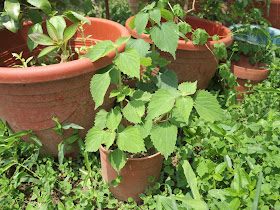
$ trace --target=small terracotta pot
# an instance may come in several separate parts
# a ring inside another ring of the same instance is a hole
[[[231,69],[234,74],[237,78],[237,81],[239,85],[238,87],[234,87],[238,93],[237,97],[238,101],[240,101],[244,98],[244,94],[251,94],[250,89],[244,85],[247,84],[249,79],[251,85],[256,85],[266,79],[268,75],[270,70],[267,68],[261,68],[267,65],[263,63],[259,63],[253,66],[249,63],[249,57],[245,56],[240,56],[240,57],[239,61],[232,61]]]
[[[194,45],[191,41],[187,42],[183,40],[179,40],[177,49],[176,54],[176,60],[174,60],[171,54],[164,52],[160,51],[161,57],[162,57],[172,62],[166,67],[176,72],[180,84],[181,83],[186,81],[197,82],[198,89],[206,89],[215,73],[218,65],[218,60],[210,51],[206,46]],[[205,29],[208,33],[211,36],[216,34],[223,37],[218,41],[207,40],[211,49],[213,48],[215,43],[219,43],[223,42],[227,47],[231,44],[233,40],[230,35],[232,32],[226,27],[211,21],[195,17],[187,16],[185,20],[188,23],[195,29],[200,28]],[[126,27],[129,31],[132,36],[136,38],[138,37],[136,29],[132,30],[128,25],[134,16],[129,18],[126,22]],[[152,44],[152,39],[149,39],[149,34],[141,34],[139,38],[145,38],[144,40]]]
[[[118,200],[127,201],[128,198],[131,197],[138,203],[142,202],[142,199],[138,195],[145,192],[146,187],[154,185],[154,183],[158,181],[160,174],[164,157],[159,152],[155,154],[144,158],[128,158],[125,166],[121,169],[120,173],[123,177],[121,183],[119,183],[117,187],[110,186],[110,190],[113,194]],[[118,174],[117,173],[110,164],[108,156],[111,151],[106,151],[104,147],[102,146],[99,148],[101,160],[102,173],[104,181],[111,183],[111,181],[116,179]],[[148,177],[154,177],[155,181],[152,183],[148,181]]]
[[[98,110],[94,110],[94,103],[90,91],[90,80],[97,70],[111,64],[115,56],[114,51],[93,63],[88,58],[84,58],[64,63],[44,66],[39,66],[24,68],[12,68],[13,65],[17,64],[11,54],[23,52],[25,58],[39,54],[39,48],[32,52],[29,51],[26,43],[28,30],[33,23],[27,21],[17,35],[7,30],[0,31],[0,110],[0,117],[3,121],[8,123],[14,132],[32,129],[34,134],[40,139],[43,145],[40,152],[41,155],[49,154],[53,156],[58,156],[58,145],[63,139],[52,129],[56,124],[51,117],[57,117],[61,123],[74,123],[86,128],[78,132],[83,139],[88,131],[92,126],[94,117]],[[92,35],[87,44],[94,44],[94,41],[109,40],[115,41],[119,37],[129,36],[128,31],[121,25],[115,22],[109,20],[97,18],[87,18],[91,21],[91,25],[84,24],[85,36]],[[100,108],[109,109],[114,105],[114,100],[110,99],[106,94],[104,105]],[[82,47],[82,42],[71,39],[71,47]],[[65,138],[72,136],[72,130],[70,129],[65,131]],[[70,151],[66,150],[66,155],[75,154],[78,150],[77,148]],[[26,141],[31,141],[28,135],[21,138]],[[126,48],[124,45],[118,50],[122,51]],[[76,37],[81,38],[76,33]]]

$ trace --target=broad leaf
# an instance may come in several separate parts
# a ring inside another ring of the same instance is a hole
[[[95,45],[84,57],[86,57],[90,59],[93,62],[101,58],[102,57],[106,56],[106,55],[114,50],[113,42],[109,40],[105,40],[105,41],[100,42]]]
[[[47,0],[39,0],[41,1],[35,0],[27,0],[27,2],[36,7],[37,7],[47,14],[51,14],[52,10],[50,2]]]
[[[91,25],[91,22],[85,17],[73,11],[70,12],[74,15],[75,19],[76,17],[79,21],[80,23],[81,21],[86,23],[90,25]]]
[[[120,111],[120,108],[121,107],[117,106],[108,113],[106,125],[108,129],[115,130],[117,129],[122,119],[122,115]]]
[[[47,47],[46,47],[39,53],[38,58],[39,58],[51,52],[56,49],[57,49],[57,46],[49,46]]]
[[[161,17],[166,20],[169,21],[173,21],[173,16],[171,12],[165,9],[160,9],[161,13]]]
[[[108,113],[106,110],[102,109],[96,114],[94,124],[94,126],[101,128],[99,129],[104,129],[106,126],[107,117]]]
[[[152,60],[149,56],[148,58],[140,58],[140,64],[143,66],[148,67],[146,66],[151,66],[152,64]]]
[[[78,27],[78,23],[75,23],[66,28],[63,34],[63,41],[65,42],[69,40],[76,34]]]
[[[144,102],[140,101],[130,101],[124,108],[122,112],[123,112],[124,117],[129,121],[133,123],[141,123],[142,120],[141,119],[145,112],[145,106]]]
[[[152,20],[156,22],[158,24],[160,24],[161,18],[161,13],[160,9],[156,8],[157,9],[153,9],[153,10],[149,12],[149,14]]]
[[[55,43],[50,37],[44,34],[40,33],[32,33],[34,34],[29,34],[29,36],[28,37],[33,41],[38,44],[43,45],[54,45]]]
[[[14,21],[6,12],[3,12],[1,18],[1,22],[5,28],[9,30],[14,33],[18,33],[17,32],[19,28],[19,23],[18,21]]]
[[[4,8],[8,15],[15,21],[17,21],[20,13],[20,2],[19,4],[18,0],[5,0],[4,4]]]
[[[187,96],[188,97],[179,97],[176,101],[176,106],[178,109],[178,110],[183,118],[185,123],[188,124],[189,120],[189,117],[191,112],[193,108],[193,100],[192,98]]]
[[[165,89],[160,89],[154,93],[149,104],[148,109],[148,118],[151,119],[166,113],[170,111],[173,107],[175,102],[175,98]]]
[[[119,174],[120,171],[125,165],[127,161],[126,154],[122,151],[119,149],[117,149],[112,152],[110,152],[108,157],[111,165]]]
[[[127,36],[129,37],[121,37],[116,40],[115,45],[116,48],[120,47],[121,45],[127,43],[130,39],[131,36]]]
[[[109,149],[113,144],[115,140],[116,136],[116,132],[114,131],[106,130],[104,136],[104,140],[103,138],[104,143],[106,146],[106,150],[110,150]]]
[[[233,199],[230,203],[229,206],[231,210],[235,210],[239,209],[240,205],[241,202],[240,202],[239,198],[237,198]]]
[[[138,37],[142,34],[147,25],[149,17],[149,14],[144,12],[140,11],[137,15],[134,22],[136,30]]]
[[[147,41],[146,43],[143,39],[130,39],[126,44],[126,48],[133,48],[137,50],[139,54],[140,58],[145,58],[150,48],[150,45]]]
[[[28,13],[29,17],[34,24],[41,23],[43,21],[42,18],[41,13],[36,9],[29,9]]]
[[[91,94],[95,103],[95,109],[96,109],[103,104],[104,98],[105,95],[110,84],[110,77],[109,72],[105,72],[107,73],[100,74],[96,74],[92,77],[90,85],[90,88]]]
[[[156,149],[162,153],[164,156],[166,160],[168,157],[173,151],[174,150],[177,138],[177,134],[178,130],[176,126],[172,125],[168,122],[165,122],[160,124],[154,125],[151,131],[151,140],[153,143]]]
[[[226,168],[228,164],[226,163],[228,162],[222,162],[224,163],[220,163],[219,165],[215,167],[215,173],[217,174],[221,174]]]
[[[182,165],[184,172],[185,175],[192,192],[193,197],[197,200],[201,200],[201,196],[200,196],[197,184],[197,179],[192,168],[190,164],[187,160],[184,160]]]
[[[142,91],[141,90],[138,90],[134,91],[134,92],[131,97],[131,100],[137,100],[145,102],[147,102],[151,99],[152,95],[151,93]]]
[[[122,72],[127,75],[133,77],[140,78],[140,57],[136,49],[130,48],[129,48],[124,51],[126,52],[120,53],[120,54],[116,56],[115,63],[121,72]]]
[[[59,40],[63,40],[63,34],[66,27],[66,23],[65,19],[61,16],[53,16],[55,17],[51,17],[49,21],[56,29],[57,31]]]
[[[58,41],[58,33],[56,29],[49,20],[46,20],[46,24],[47,30],[49,35],[53,40]]]
[[[208,92],[203,90],[199,90],[196,94],[194,100],[194,106],[199,115],[205,120],[207,121],[211,121],[220,120],[224,118],[224,113],[219,104],[216,98]]]
[[[99,149],[100,145],[104,142],[104,138],[105,132],[104,130],[94,126],[88,132],[85,138],[85,145],[86,151],[91,152],[95,152]]]
[[[204,30],[206,29],[197,28],[199,29],[196,29],[193,33],[191,37],[192,37],[192,41],[194,45],[204,45],[206,43],[209,36],[209,34]]]
[[[158,88],[161,89],[177,89],[178,85],[178,78],[175,72],[167,69],[166,68],[163,72],[159,72],[159,75],[155,78],[155,82]]]
[[[138,129],[139,130],[141,134],[143,139],[144,139],[150,135],[150,132],[153,126],[152,120],[148,120],[146,117],[146,121],[145,119],[144,123],[135,125],[136,129],[137,127]]]
[[[142,137],[142,136],[137,128],[132,126],[128,126],[128,127],[124,129],[121,133],[119,133],[117,141],[117,146],[118,144],[119,149],[132,153],[138,153],[144,151],[146,151],[144,141]]]
[[[183,202],[184,203],[185,203],[195,210],[207,210],[209,209],[207,204],[204,201],[200,200],[190,199],[183,197],[175,196],[175,199]]]
[[[38,45],[39,44],[33,41],[29,38],[29,35],[35,33],[41,33],[42,35],[43,31],[41,24],[38,23],[30,27],[28,31],[27,42],[29,50],[31,51],[37,47]]]
[[[156,46],[162,51],[169,52],[173,57],[175,60],[175,52],[177,48],[179,39],[179,36],[177,32],[178,31],[178,27],[175,23],[171,22],[165,22],[159,25],[153,26],[150,32],[152,41],[153,41]]]
[[[183,96],[190,95],[194,94],[196,92],[197,86],[197,81],[193,82],[184,82],[179,85],[178,88],[181,92]]]

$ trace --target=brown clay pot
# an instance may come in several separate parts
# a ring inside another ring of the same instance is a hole
[[[116,199],[117,198],[118,200],[127,201],[128,198],[131,197],[138,203],[142,202],[142,199],[138,195],[145,192],[146,187],[154,185],[154,183],[158,181],[162,166],[163,159],[164,157],[159,153],[143,158],[128,158],[126,164],[120,171],[120,173],[123,177],[121,183],[119,183],[117,187],[110,186],[110,190]],[[111,151],[106,151],[102,145],[99,149],[100,153],[103,180],[109,183],[117,178],[117,173],[110,164],[108,156]],[[155,178],[155,182],[152,183],[147,180],[150,176]]]
[[[268,75],[270,70],[267,68],[262,68],[267,65],[263,63],[259,63],[253,66],[249,63],[249,57],[245,56],[240,56],[240,57],[239,61],[232,61],[231,69],[234,74],[237,78],[237,81],[239,85],[238,87],[234,87],[238,93],[237,96],[238,101],[240,101],[244,98],[244,94],[251,94],[250,89],[244,85],[247,84],[249,79],[251,85],[256,85],[266,79]]]
[[[147,3],[150,1],[148,0],[129,0],[129,6],[132,13],[135,14],[141,10],[141,8],[139,6],[140,1],[143,3]]]
[[[172,62],[166,67],[176,72],[178,77],[179,83],[187,81],[193,82],[197,81],[198,89],[206,89],[215,73],[218,65],[218,60],[206,46],[194,45],[191,41],[187,42],[183,40],[179,40],[177,49],[176,54],[176,60],[174,60],[171,54],[164,52],[160,52],[161,56],[162,57]],[[200,28],[205,29],[208,33],[211,36],[216,34],[223,37],[219,41],[215,41],[209,40],[208,44],[212,49],[216,43],[224,42],[227,47],[232,43],[233,39],[230,35],[232,32],[226,27],[211,21],[195,17],[187,16],[185,20],[188,23],[195,29]],[[136,38],[138,37],[135,28],[133,31],[128,25],[133,17],[130,17],[126,22],[126,27],[129,31],[132,36]],[[152,44],[152,39],[149,39],[149,34],[141,34],[139,38],[145,38],[144,40]]]
[[[53,128],[56,124],[51,117],[57,117],[61,123],[74,123],[86,128],[80,131],[80,136],[84,138],[88,130],[92,127],[94,117],[98,110],[94,110],[94,104],[90,92],[90,80],[97,70],[111,64],[115,56],[114,51],[93,63],[88,58],[84,58],[64,63],[45,66],[40,66],[24,68],[12,68],[16,63],[11,53],[22,53],[27,58],[39,52],[38,48],[34,53],[29,51],[26,44],[27,32],[32,22],[26,22],[21,30],[17,34],[4,30],[0,32],[0,110],[0,118],[8,123],[14,132],[32,129],[34,134],[40,139],[43,145],[40,152],[41,155],[49,154],[53,156],[58,156],[58,145],[62,140],[61,136],[57,135]],[[84,27],[86,35],[84,36],[93,35],[86,43],[91,44],[98,40],[104,40],[108,39],[114,41],[118,38],[124,36],[129,36],[128,31],[121,25],[115,22],[109,20],[96,18],[87,18],[91,21],[91,25],[86,24]],[[104,104],[101,108],[109,109],[113,106],[114,101],[109,99],[107,94]],[[80,47],[82,42],[71,40],[72,47]],[[79,149],[75,148],[70,151],[66,150],[66,155],[76,154]],[[72,135],[72,130],[65,130],[66,139]],[[29,135],[21,138],[26,141],[30,141]],[[125,46],[121,46],[120,51],[124,50]]]

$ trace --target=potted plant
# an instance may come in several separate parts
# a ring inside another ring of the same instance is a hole
[[[97,70],[109,65],[113,60],[115,53],[109,50],[103,53],[107,55],[94,62],[87,58],[77,59],[78,55],[73,54],[75,48],[90,50],[88,47],[106,39],[114,41],[123,36],[128,36],[127,30],[121,25],[109,20],[94,18],[86,18],[72,11],[68,11],[61,15],[54,15],[57,13],[52,10],[51,4],[46,0],[33,1],[33,0],[26,1],[31,5],[29,9],[29,13],[31,21],[23,22],[20,10],[20,5],[18,1],[5,1],[5,11],[2,15],[2,23],[8,30],[1,30],[0,65],[0,118],[8,123],[14,132],[32,129],[34,134],[42,141],[41,154],[49,154],[57,157],[57,148],[59,143],[72,136],[72,132],[70,129],[65,132],[65,139],[58,135],[52,128],[57,123],[52,120],[53,117],[57,117],[61,123],[71,122],[82,126],[85,130],[80,130],[80,134],[83,138],[87,131],[92,125],[92,121],[97,111],[93,109],[94,105],[91,99],[89,88],[90,80]],[[41,66],[30,66],[32,59],[42,55]],[[112,108],[114,100],[107,98],[102,108],[107,109]],[[38,8],[52,17],[43,21]],[[73,147],[72,150],[66,151],[67,155],[76,151]],[[23,140],[30,141],[30,136],[24,136]],[[119,48],[120,51],[124,50],[124,45]],[[79,53],[84,54],[84,51],[78,50]],[[94,53],[90,51],[90,55],[94,56]],[[50,66],[43,63],[52,63]],[[15,68],[14,65],[21,66]],[[17,56],[14,59],[12,55]]]
[[[186,82],[178,85],[178,79],[175,73],[163,67],[169,63],[164,59],[160,58],[156,52],[150,53],[148,51],[150,47],[148,43],[141,39],[133,40],[118,39],[115,43],[123,42],[127,42],[125,51],[121,53],[117,53],[117,48],[114,43],[103,44],[103,49],[113,45],[117,54],[112,66],[109,66],[105,72],[93,76],[91,83],[91,92],[96,105],[95,109],[102,105],[104,96],[110,83],[115,83],[117,89],[110,92],[110,97],[116,97],[118,104],[108,112],[102,109],[96,114],[94,125],[87,133],[85,141],[85,147],[87,152],[95,152],[99,149],[101,158],[102,172],[104,181],[110,184],[110,189],[114,196],[120,200],[126,200],[131,196],[135,201],[140,202],[139,193],[144,193],[146,187],[151,185],[158,180],[161,168],[163,158],[167,158],[173,152],[177,140],[178,128],[188,125],[191,113],[194,112],[194,107],[199,116],[210,121],[222,119],[223,113],[215,97],[205,90],[199,90],[196,94],[197,87],[197,83]],[[134,88],[129,87],[124,81],[128,78],[135,78],[142,81]],[[147,69],[151,68],[155,69],[155,63],[160,63],[161,68],[156,78]],[[140,65],[146,66],[146,70],[140,71]],[[146,78],[150,76],[154,77],[150,80]],[[195,94],[194,98],[190,97]]]
[[[157,4],[153,3],[147,6],[135,16],[129,18],[126,22],[126,26],[132,36],[136,38],[144,38],[145,42],[153,43],[153,48],[157,47],[160,51],[161,56],[171,62],[168,67],[176,72],[180,82],[189,81],[197,81],[198,85],[198,89],[205,89],[214,75],[218,64],[218,60],[227,56],[226,49],[232,42],[231,31],[227,28],[214,22],[190,16],[186,16],[186,13],[179,4],[172,7],[171,6],[168,1],[160,0]],[[171,11],[164,9],[168,6],[170,7]]]

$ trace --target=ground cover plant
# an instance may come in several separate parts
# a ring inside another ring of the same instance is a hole
[[[267,80],[253,88],[254,93],[249,96],[246,95],[242,102],[236,104],[234,100],[227,100],[227,94],[221,86],[217,85],[208,90],[217,97],[220,104],[226,111],[222,121],[214,122],[205,121],[193,110],[186,125],[179,129],[174,150],[165,161],[159,181],[152,187],[147,188],[145,193],[140,195],[144,204],[136,204],[131,198],[126,202],[119,202],[111,195],[108,184],[102,182],[100,160],[98,152],[89,154],[83,141],[78,136],[74,129],[74,137],[66,142],[71,144],[73,140],[78,142],[80,153],[76,159],[65,158],[62,149],[57,161],[52,157],[39,157],[40,140],[32,136],[33,143],[20,142],[20,137],[31,133],[31,131],[13,133],[7,124],[0,121],[0,209],[129,209],[259,209],[280,209],[280,140],[279,136],[280,130],[280,59],[276,58],[269,64],[271,72]],[[58,125],[54,128],[59,135],[63,135],[63,130],[71,127],[79,129],[77,125],[61,125],[58,120],[54,118]],[[233,78],[225,75],[226,82],[234,83]],[[124,98],[119,92],[114,92],[120,98]]]

